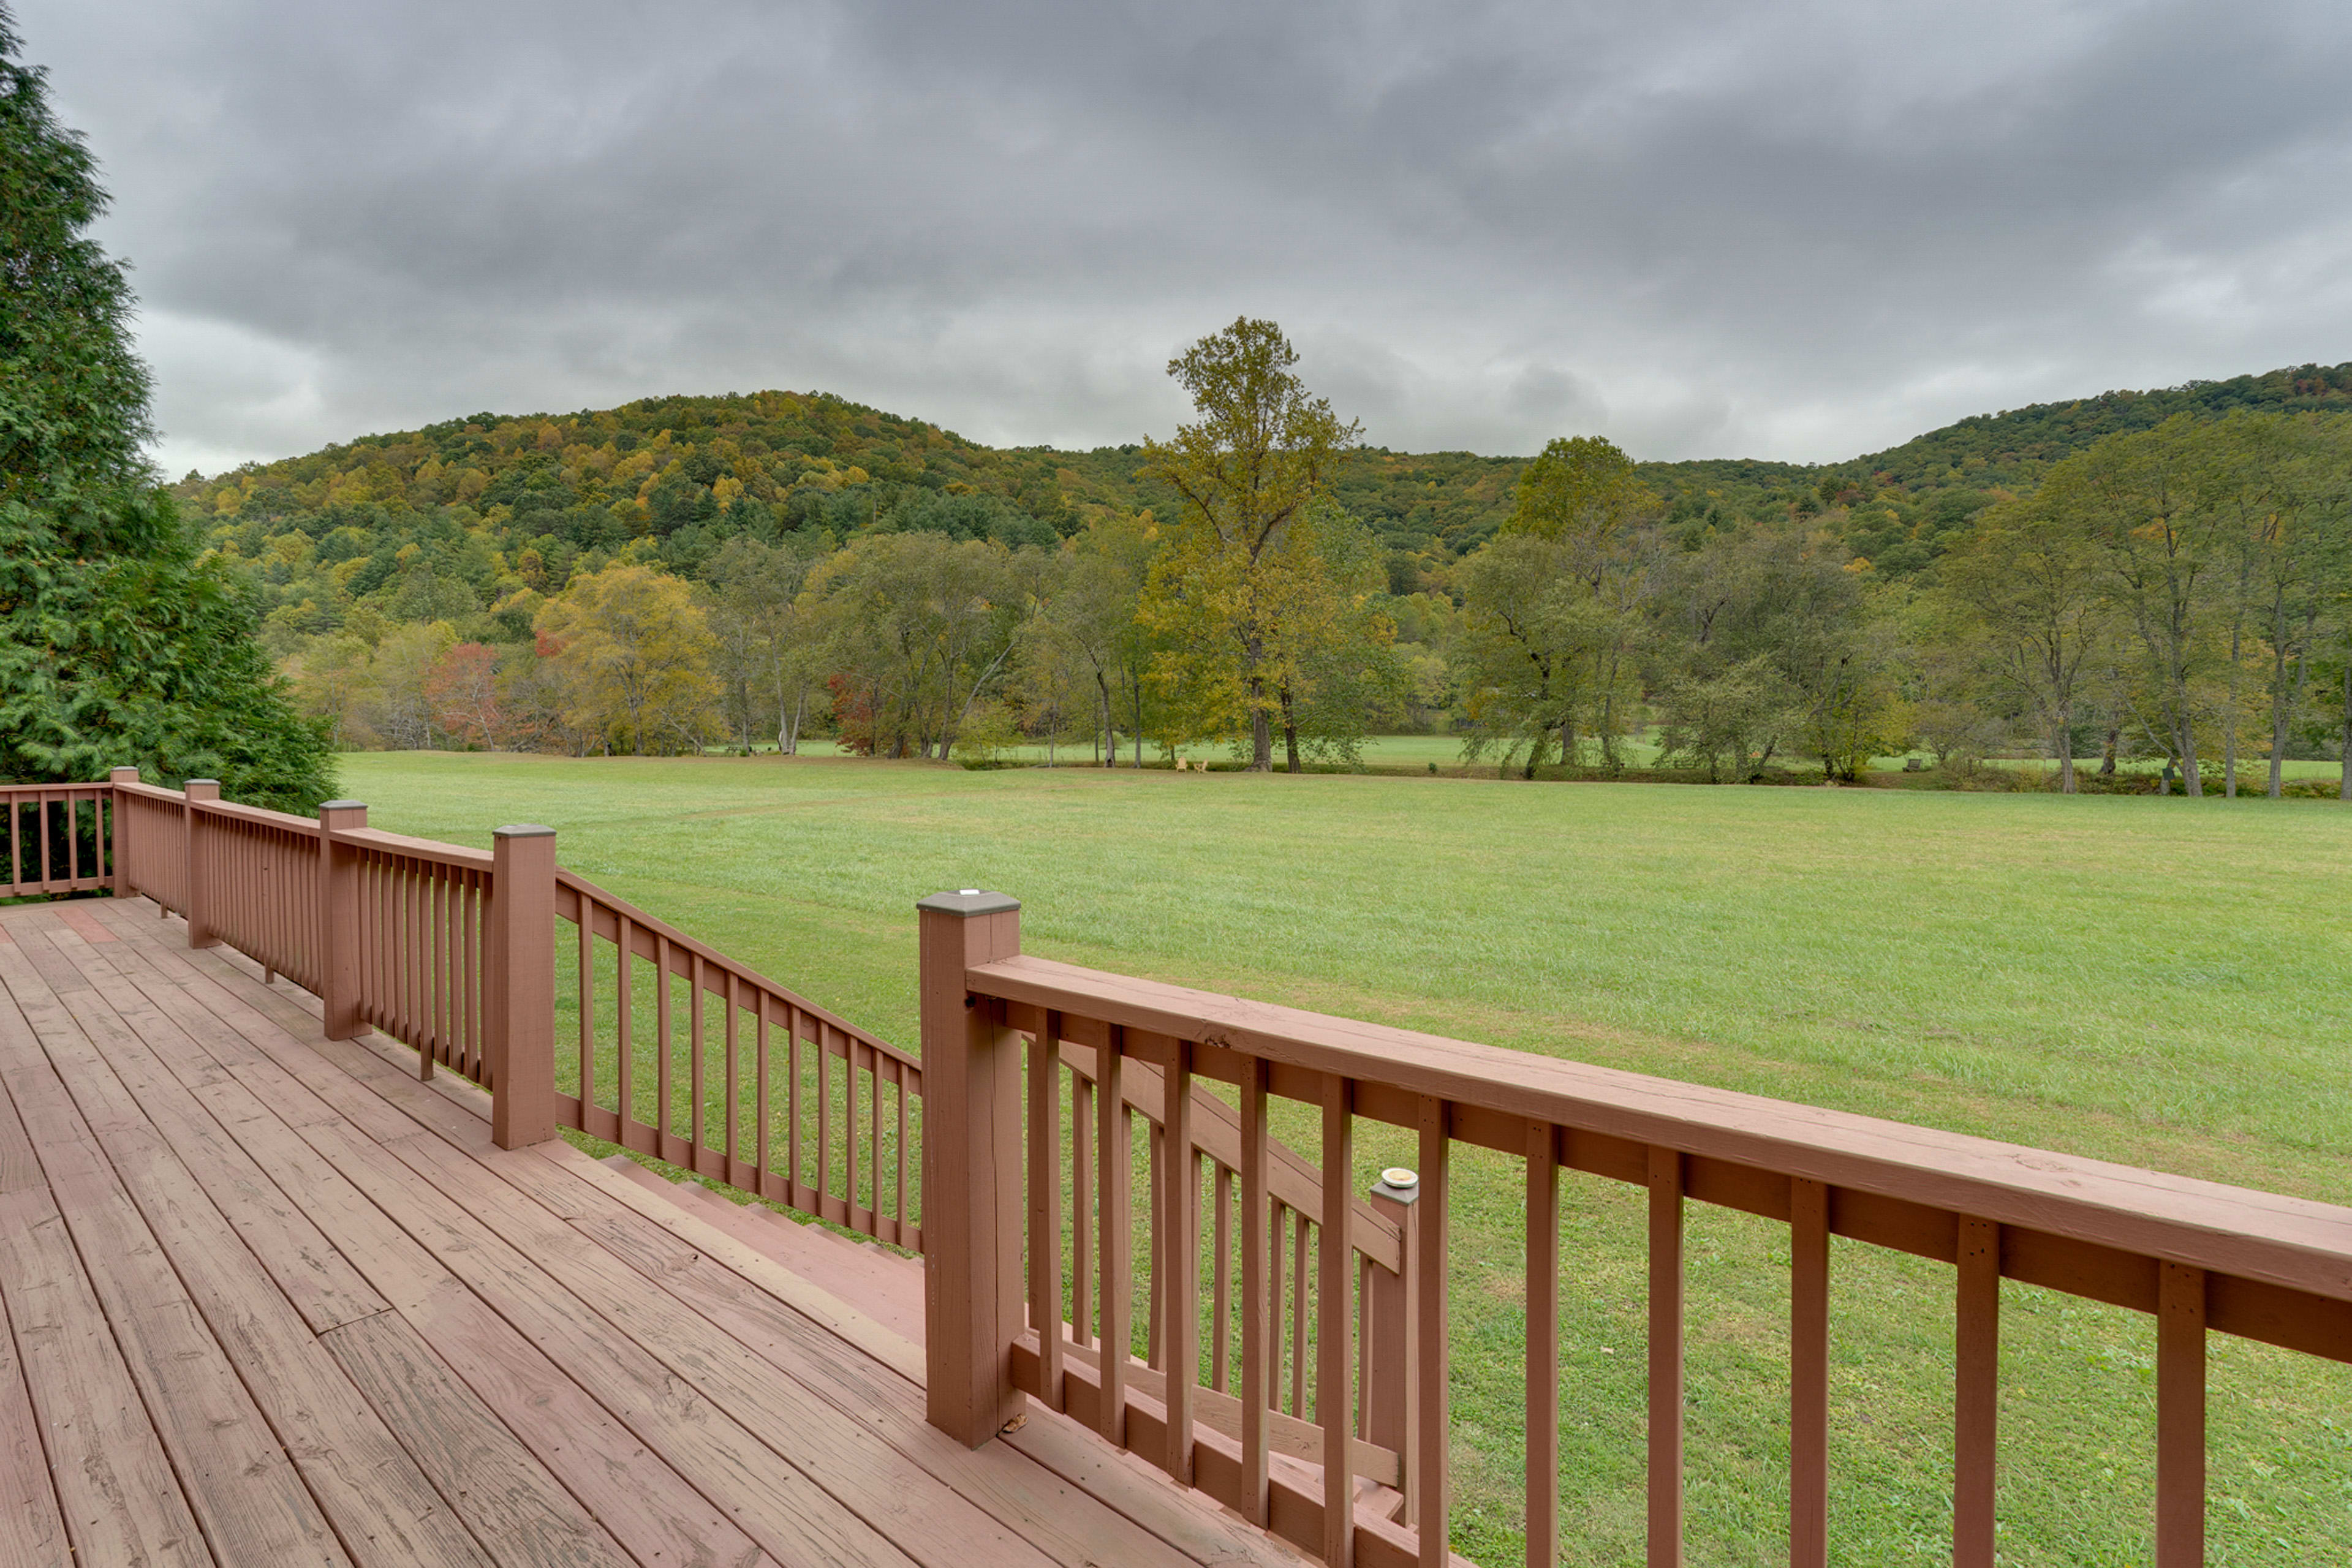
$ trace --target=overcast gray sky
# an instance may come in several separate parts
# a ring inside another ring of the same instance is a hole
[[[100,158],[118,203],[103,238],[134,263],[168,471],[219,467],[476,411],[573,410],[666,392],[818,387],[993,443],[1083,446],[1167,433],[1187,412],[1162,369],[1181,344],[1245,312],[1283,322],[1312,382],[1383,445],[1521,454],[1555,434],[1607,434],[1638,455],[1843,459],[1979,410],[2352,355],[2352,5],[1987,1],[1945,5],[1719,0],[1604,4],[912,4],[812,0],[16,0],[28,51]]]

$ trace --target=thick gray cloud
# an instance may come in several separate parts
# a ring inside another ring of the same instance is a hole
[[[1981,1],[1946,7],[1689,0],[1685,4],[1013,4],[351,0],[17,0],[27,47],[103,161],[119,202],[105,238],[135,262],[169,468],[210,468],[464,413],[595,407],[656,392],[820,387],[994,442],[1087,445],[1168,431],[1186,412],[1161,367],[1183,342],[1244,312],[1284,322],[1314,382],[1391,447],[1528,451],[1556,433],[1606,433],[1643,456],[1844,457],[1982,408],[2352,356],[2352,13],[2339,5]]]

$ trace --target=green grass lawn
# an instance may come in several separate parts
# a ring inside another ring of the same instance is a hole
[[[985,885],[1021,896],[1027,949],[1071,961],[1510,1046],[2343,1202],[2352,1201],[2352,818],[2331,802],[1512,783],[1476,779],[961,768],[831,758],[634,760],[380,754],[344,758],[344,787],[383,828],[481,845],[507,820],[553,825],[563,862],[895,1041],[915,1043],[914,899],[942,887]],[[2004,1555],[2013,1563],[2145,1563],[2153,1484],[2153,1326],[2147,1319],[2013,1285],[2004,1289]],[[1835,1260],[1833,1556],[1841,1563],[1909,1563],[1948,1553],[1950,1270],[1840,1242]],[[1690,1561],[1723,1564],[1785,1561],[1786,1229],[1695,1205],[1691,1227]],[[1639,1562],[1643,1303],[1640,1193],[1572,1175],[1564,1192],[1562,1561]],[[2213,1563],[2338,1562],[2352,1556],[2352,1375],[2217,1335],[2212,1366]],[[1454,1251],[1457,1547],[1492,1564],[1517,1561],[1521,1242],[1516,1165],[1463,1152]],[[1411,1155],[1402,1138],[1366,1126],[1358,1177]]]

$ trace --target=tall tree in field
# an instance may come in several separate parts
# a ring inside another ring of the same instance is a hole
[[[1076,670],[1090,690],[1092,726],[1105,766],[1118,765],[1118,736],[1122,726],[1134,738],[1134,763],[1140,768],[1150,685],[1147,678],[1154,652],[1152,632],[1138,620],[1138,610],[1159,542],[1150,514],[1097,517],[1075,539],[1030,637],[1043,669]]]
[[[2227,652],[2215,629],[2216,578],[2226,574],[2229,558],[2213,503],[2212,447],[2202,428],[2179,414],[2152,430],[2112,436],[2053,467],[2039,493],[2059,517],[2091,540],[2105,562],[2109,591],[2137,653],[2141,726],[2180,765],[2189,795],[2202,794],[2197,732],[2214,707],[2210,680]]]
[[[717,724],[719,690],[710,670],[712,641],[704,613],[681,580],[640,564],[618,564],[576,579],[541,610],[534,624],[551,647],[567,688],[566,720],[643,756],[650,740],[677,750],[698,746]]]
[[[115,765],[136,765],[163,782],[210,774],[232,798],[302,811],[333,791],[326,727],[298,716],[259,643],[246,583],[217,562],[199,562],[196,542],[140,455],[148,428],[148,379],[127,337],[132,300],[123,271],[85,232],[107,205],[88,148],[50,112],[44,71],[23,64],[12,17],[0,5],[0,779],[91,779]]]
[[[1298,356],[1276,322],[1241,318],[1170,362],[1169,372],[1192,396],[1199,418],[1166,443],[1146,440],[1146,471],[1173,489],[1181,503],[1141,606],[1146,623],[1178,634],[1191,654],[1214,665],[1207,685],[1248,733],[1252,769],[1271,771],[1273,721],[1281,707],[1280,658],[1286,622],[1314,591],[1312,549],[1292,549],[1294,526],[1327,487],[1337,459],[1359,437],[1359,425],[1340,423],[1325,399],[1312,396],[1294,370]]]
[[[1494,747],[1508,761],[1525,747],[1525,774],[1530,777],[1556,736],[1564,767],[1576,764],[1580,727],[1599,735],[1604,764],[1613,772],[1622,767],[1621,741],[1638,693],[1636,657],[1656,543],[1642,525],[1656,505],[1624,453],[1604,438],[1557,438],[1521,473],[1513,514],[1495,538],[1465,561],[1462,576],[1465,612],[1456,644],[1474,727],[1465,752],[1474,758]]]
[[[792,535],[773,546],[745,535],[729,539],[704,569],[712,591],[709,610],[716,647],[714,669],[721,685],[726,719],[748,751],[754,729],[772,723],[780,755],[794,755],[812,697],[823,688],[818,641],[796,602],[814,563],[832,548],[831,535]]]
[[[1943,558],[1938,574],[1952,613],[1947,627],[1973,652],[1982,679],[2038,717],[2049,754],[2058,764],[2062,793],[2076,792],[2073,734],[2086,685],[2112,644],[2115,624],[2107,599],[2105,565],[2093,541],[2032,496],[1998,505],[1979,520],[1970,538]]]
[[[2239,720],[2249,714],[2252,694],[2239,689],[2258,680],[2268,698],[2269,795],[2283,793],[2283,762],[2294,713],[2307,688],[2314,645],[2331,599],[2352,582],[2352,537],[2347,537],[2346,458],[2352,455],[2341,422],[2241,413],[2208,428],[2204,437],[2214,444],[2217,525],[2225,555],[2229,623],[2228,695],[2224,712],[2225,778],[2228,793],[2235,793]]]
[[[1046,556],[1034,546],[1013,551],[1000,544],[919,532],[874,534],[856,539],[812,570],[800,607],[833,674],[844,743],[875,756],[948,758],[958,733],[975,707],[1000,690],[1025,623],[1034,614]]]

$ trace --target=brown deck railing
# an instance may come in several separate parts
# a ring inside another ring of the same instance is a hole
[[[928,1397],[931,1421],[971,1444],[987,1440],[1034,1396],[1336,1565],[1446,1562],[1448,1169],[1457,1143],[1501,1152],[1524,1162],[1527,1218],[1527,1562],[1549,1565],[1557,1550],[1559,1176],[1563,1166],[1645,1187],[1649,1217],[1648,1562],[1681,1561],[1685,1208],[1693,1200],[1787,1223],[1792,1260],[1790,1561],[1801,1568],[1827,1563],[1829,1248],[1832,1233],[1954,1265],[1957,1315],[1954,1559],[1963,1568],[1993,1563],[1999,1282],[2003,1277],[2153,1314],[2158,1324],[2157,1563],[2177,1568],[2203,1561],[2206,1333],[2221,1332],[2337,1361],[2352,1361],[2352,1210],[1267,1005],[1021,956],[1016,902],[987,894],[938,895],[922,903],[922,1039],[930,1087]],[[1276,1420],[1282,1193],[1266,1127],[1274,1101],[1297,1102],[1321,1120],[1324,1171],[1349,1170],[1357,1123],[1381,1122],[1416,1134],[1420,1165],[1401,1262],[1411,1285],[1395,1314],[1351,1312],[1350,1204],[1327,1185],[1315,1254],[1313,1427],[1320,1474],[1283,1464],[1285,1427]],[[1181,1113],[1204,1081],[1231,1087],[1237,1139],[1240,1370],[1229,1397],[1204,1385],[1196,1269],[1205,1239],[1223,1274],[1234,1230],[1221,1197],[1206,1239],[1198,1183],[1161,1183],[1149,1215],[1166,1374],[1146,1385],[1125,1354],[1120,1307],[1134,1287],[1123,1219],[1130,1197],[1108,1090],[1148,1071],[1168,1084],[1167,1162],[1183,1171],[1203,1150],[1206,1117]],[[1389,1464],[1356,1402],[1376,1406],[1402,1384],[1402,1510],[1364,1507],[1356,1479]],[[1062,1063],[1077,1059],[1095,1085],[1098,1146],[1063,1156]],[[1060,1208],[1092,1159],[1099,1239],[1092,1252]]]
[[[573,1127],[911,1251],[922,1249],[919,1186],[910,1176],[920,1124],[921,1069],[914,1058],[555,863],[551,831],[537,827],[500,828],[488,852],[372,830],[360,802],[329,801],[314,820],[225,801],[207,779],[176,791],[142,783],[126,768],[104,784],[0,788],[14,894],[102,890],[144,895],[187,920],[191,946],[227,945],[320,998],[326,1035],[345,1040],[372,1029],[415,1051],[421,1077],[446,1069],[491,1091],[496,1136],[511,1146]],[[560,1089],[554,1030],[561,1004],[576,1009],[576,1049]],[[558,998],[556,925],[571,925],[570,994]],[[673,1005],[673,981],[685,992],[682,1025]]]
[[[574,927],[577,1013],[576,1091],[562,1100],[563,1124],[682,1166],[696,1174],[912,1251],[923,1249],[918,1191],[908,1178],[920,1126],[921,1067],[916,1059],[662,921],[568,872],[557,872],[554,913]],[[685,1028],[678,1028],[676,988],[684,991]]]
[[[0,864],[7,873],[0,898],[101,890],[110,885],[106,846],[112,830],[112,792],[110,785],[0,785]]]
[[[683,1166],[697,1175],[912,1251],[923,1250],[919,1170],[924,1077],[918,1059],[554,862],[551,834],[541,828],[499,829],[488,852],[372,830],[360,802],[329,801],[314,820],[222,800],[209,779],[175,790],[145,784],[128,768],[99,785],[9,787],[2,797],[21,892],[117,891],[144,895],[187,920],[192,946],[228,945],[320,998],[330,1039],[373,1030],[416,1051],[420,1076],[446,1069],[491,1090],[503,1137],[525,1143],[568,1126]],[[1304,1257],[1321,1190],[1314,1168],[1276,1145],[1279,1188]],[[1360,1204],[1359,1240],[1373,1291],[1400,1278],[1398,1227]],[[1155,1079],[1135,1074],[1126,1104],[1156,1130],[1163,1115]],[[554,1021],[568,1008],[573,1034],[559,1075]],[[558,923],[572,927],[561,962],[566,986],[556,985]],[[1236,1170],[1229,1152],[1218,1170],[1228,1186]]]

